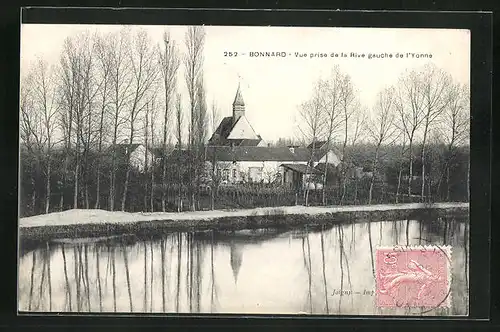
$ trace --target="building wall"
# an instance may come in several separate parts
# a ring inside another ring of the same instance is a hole
[[[337,167],[340,163],[341,162],[339,156],[336,155],[333,151],[329,151],[326,155],[321,158],[319,162],[321,163],[325,163],[328,161],[329,164],[332,164]]]
[[[302,162],[281,160],[283,161],[239,161],[235,162],[227,161],[217,161],[217,170],[222,175],[222,184],[234,184],[244,182],[257,182],[270,183],[277,179],[277,174],[278,174],[280,182],[285,178],[286,183],[291,184],[292,178],[292,173],[289,169],[285,177],[285,169],[279,165],[286,163],[291,164],[300,164],[307,165],[306,161]],[[336,166],[340,163],[340,159],[332,150],[328,155],[328,163]],[[326,154],[319,162],[322,163],[326,163]],[[312,184],[311,182],[310,186],[314,186],[318,189],[321,184]],[[305,186],[307,181],[303,178],[303,186]],[[314,161],[313,167],[319,163]]]
[[[306,164],[306,162],[275,161],[274,161],[240,161],[236,162],[217,162],[217,168],[222,172],[223,180],[227,183],[254,182],[260,182],[269,183],[276,179],[276,175],[279,174],[280,179],[282,179],[284,170],[280,165],[286,163]]]
[[[243,115],[238,121],[227,138],[228,139],[258,139],[258,137],[245,116]]]
[[[132,167],[138,168],[137,169],[142,172],[145,170],[145,163],[147,157],[148,159],[148,166],[150,167],[154,160],[153,155],[148,149],[148,152],[146,156],[145,153],[146,149],[143,145],[139,145],[131,154],[131,158],[130,160]]]

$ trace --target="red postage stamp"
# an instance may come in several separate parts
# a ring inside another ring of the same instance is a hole
[[[450,285],[451,247],[429,246],[396,246],[390,247],[378,248],[376,252],[376,294],[378,307],[406,307],[414,308],[418,307],[429,308],[448,307],[451,299]]]

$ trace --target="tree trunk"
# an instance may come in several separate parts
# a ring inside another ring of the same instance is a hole
[[[118,129],[118,116],[116,112],[115,116],[114,133],[112,145],[112,154],[111,158],[112,160],[111,165],[110,176],[110,180],[109,209],[114,212],[114,206],[116,198],[116,170],[117,166],[116,153],[116,149]]]
[[[408,197],[410,203],[411,201],[412,184],[413,172],[413,164],[412,145],[412,139],[414,138],[410,138],[409,145],[409,168],[408,187]]]
[[[182,192],[183,184],[180,165],[178,165],[178,204],[178,212],[181,212],[182,210]],[[179,145],[180,147],[180,142]]]
[[[421,195],[421,202],[424,202],[425,200],[425,156],[426,148],[425,150],[426,145],[426,141],[429,124],[429,120],[427,116],[426,124],[424,130],[424,134],[422,144],[421,156],[422,166],[422,174]]]
[[[211,210],[214,210],[215,208],[215,199],[216,181],[217,181],[216,176],[216,152],[214,149],[214,157],[212,163],[212,170],[211,197]]]
[[[121,203],[121,211],[125,211],[126,200],[127,198],[128,189],[130,174],[130,165],[125,166],[127,167],[124,185],[123,193]],[[130,159],[128,158],[127,158],[128,160]]]
[[[115,174],[116,162],[115,157],[115,153],[113,150],[112,155],[112,162],[110,174],[110,179],[109,198],[109,207],[110,211],[114,211],[115,193]],[[113,149],[114,151],[114,146]]]
[[[85,208],[87,209],[91,208],[88,206],[90,206],[89,197],[89,193],[87,180],[85,184]]]
[[[47,214],[49,213],[50,205],[51,187],[50,183],[51,173],[51,160],[50,151],[48,151],[47,165],[46,184],[46,192],[45,209],[45,213]]]
[[[377,170],[378,162],[378,156],[380,147],[380,143],[378,143],[376,150],[374,163],[373,161],[372,176],[370,182],[369,193],[368,204],[370,205],[372,202],[373,187],[374,187],[375,178]]]
[[[446,201],[450,201],[450,173],[449,164],[446,168],[447,175],[446,176],[447,190],[446,197]]]
[[[134,111],[132,111],[131,122],[130,133],[127,152],[126,163],[126,173],[123,192],[121,204],[121,211],[125,211],[125,208],[128,191],[129,182],[131,169],[130,160],[131,160],[131,156],[132,150],[131,152],[132,143],[134,135]],[[134,105],[133,110],[135,109],[136,105]]]
[[[162,148],[163,152],[162,161],[162,197],[161,201],[162,207],[162,211],[165,212],[166,210],[166,179],[167,157],[167,135],[168,107],[168,103],[167,101],[165,108],[163,128],[163,141]]]
[[[100,166],[100,161],[99,163],[100,156],[98,158],[97,166],[96,164],[97,169],[96,190],[96,199],[94,207],[94,209],[99,209],[100,207],[100,179],[101,175]],[[100,152],[98,153],[100,154]]]
[[[154,212],[154,197],[155,177],[155,164],[154,160],[152,160],[151,169],[151,183],[150,202],[150,208],[151,212]],[[153,119],[151,119],[150,123],[151,129],[150,127],[151,133],[151,146],[154,147],[154,123]]]
[[[355,177],[355,184],[354,201],[355,206],[358,202],[358,179],[359,178]]]
[[[103,106],[101,113],[99,131],[98,152],[96,167],[97,178],[96,181],[96,201],[94,206],[95,210],[100,208],[100,199],[101,201],[100,192],[100,185],[102,156],[102,142],[103,128],[104,112],[104,108]]]
[[[467,202],[470,202],[470,149],[469,152],[469,159],[467,165],[467,198]]]
[[[325,206],[327,205],[325,192],[327,183],[327,178],[328,172],[327,174],[328,164],[328,153],[326,154],[325,163],[325,168],[323,173],[322,193],[322,205]],[[329,151],[329,148],[326,150]]]
[[[148,209],[148,198],[147,200],[148,188],[147,173],[149,169],[148,160],[148,152],[149,148],[148,143],[149,145],[148,138],[149,140],[148,133],[148,115],[149,109],[146,109],[145,120],[145,154],[144,156],[145,160],[144,171],[145,179],[144,183],[145,187],[144,196],[144,210],[147,211]]]
[[[400,189],[401,185],[402,171],[402,162],[400,165],[398,176],[398,182],[396,192],[395,203],[398,204],[399,202]]]
[[[79,179],[80,165],[79,148],[79,144],[77,144],[76,155],[76,162],[74,178],[74,189],[73,204],[73,208],[76,209],[78,208],[78,203],[79,183]]]

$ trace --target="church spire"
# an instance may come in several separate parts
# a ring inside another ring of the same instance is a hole
[[[240,85],[238,82],[238,86],[237,90],[233,104],[233,123],[235,123],[239,118],[245,114],[245,104],[242,95]]]
[[[236,106],[245,106],[241,91],[240,84],[239,82],[235,98],[233,103],[233,107]]]
[[[237,284],[238,276],[241,267],[242,261],[242,246],[234,243],[235,242],[231,242],[230,247],[230,262],[233,274],[233,276],[235,284]]]

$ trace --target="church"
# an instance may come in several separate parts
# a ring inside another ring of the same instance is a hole
[[[219,125],[209,140],[206,149],[206,160],[222,178],[222,184],[255,183],[266,183],[285,184],[301,190],[308,183],[316,189],[322,183],[321,178],[322,174],[321,167],[327,164],[336,168],[340,163],[342,157],[332,149],[328,149],[326,142],[317,142],[313,152],[312,144],[306,147],[293,146],[283,147],[272,147],[267,145],[255,129],[258,128],[250,123],[246,116],[245,104],[240,85],[238,86],[232,107],[232,116],[228,116],[222,119]]]

